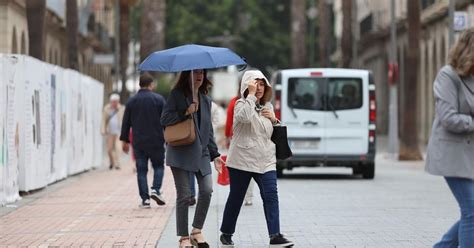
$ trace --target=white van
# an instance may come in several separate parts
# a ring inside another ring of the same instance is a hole
[[[287,128],[289,143],[294,156],[286,160],[277,162],[277,172],[281,176],[284,170],[302,166],[333,166],[352,167],[354,174],[362,174],[363,178],[370,179],[374,177],[375,167],[374,160],[375,156],[376,128],[375,122],[376,114],[375,87],[371,72],[366,70],[319,68],[309,69],[295,69],[279,70],[273,74],[272,81],[274,93],[273,102],[276,115]]]

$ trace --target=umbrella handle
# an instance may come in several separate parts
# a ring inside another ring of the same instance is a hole
[[[193,71],[195,70],[191,70],[191,84],[192,94],[192,98],[193,102],[196,102],[197,99],[195,99],[194,88],[194,75]]]

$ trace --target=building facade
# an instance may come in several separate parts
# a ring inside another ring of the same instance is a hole
[[[421,19],[420,50],[414,51],[408,47],[407,24],[407,13],[406,0],[401,1],[395,0],[396,6],[397,46],[397,59],[399,67],[398,93],[398,109],[402,108],[400,103],[405,100],[403,94],[403,87],[410,87],[411,84],[416,83],[417,93],[417,121],[420,144],[427,145],[434,114],[433,82],[439,69],[446,64],[449,50],[449,35],[448,0],[421,0]],[[377,110],[377,127],[380,134],[388,134],[389,98],[388,71],[390,44],[390,29],[391,17],[389,0],[353,0],[355,8],[353,17],[354,21],[354,46],[353,67],[372,70],[376,84]],[[404,76],[406,53],[418,52],[420,56],[418,76],[418,82],[405,82]],[[456,11],[467,12],[469,28],[474,26],[474,0],[456,0]],[[346,0],[335,0],[334,4],[335,22],[335,31],[337,39],[340,40],[342,29],[342,17],[341,2]],[[399,123],[403,122],[403,116],[399,114]]]
[[[94,64],[94,56],[97,54],[105,54],[112,53],[115,36],[115,24],[114,20],[116,12],[114,8],[114,1],[110,0],[78,0],[78,17],[79,21],[78,48],[78,52],[79,72],[90,76],[104,83],[105,93],[107,95],[112,91],[113,75],[113,65],[107,64]],[[12,53],[29,54],[28,28],[26,8],[26,0],[0,0],[0,53]],[[68,54],[66,30],[66,1],[60,0],[46,0],[45,24],[44,29],[44,61],[63,67],[67,67],[68,61]]]

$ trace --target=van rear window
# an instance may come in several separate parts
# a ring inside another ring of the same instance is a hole
[[[340,110],[357,109],[362,107],[362,80],[359,78],[290,78],[288,82],[288,106],[297,109],[301,109],[325,111]]]

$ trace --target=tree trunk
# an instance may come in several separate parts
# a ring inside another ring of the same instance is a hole
[[[159,50],[163,50],[165,47],[165,36],[166,4],[166,0],[142,0],[142,8],[140,42],[140,61],[142,61],[150,54],[155,51]]]
[[[418,144],[417,121],[417,91],[418,75],[419,53],[419,34],[421,30],[420,15],[420,1],[407,0],[408,41],[408,46],[412,52],[408,52],[406,56],[405,83],[404,87],[402,87],[405,100],[402,103],[402,113],[404,117],[403,120],[401,132],[401,137],[399,156],[399,160],[420,160],[422,159]]]
[[[328,52],[330,32],[329,15],[329,9],[327,5],[325,0],[319,0],[319,4],[318,2],[319,8],[319,56],[320,66],[323,67],[329,67],[329,56]]]
[[[307,57],[305,37],[306,29],[306,0],[292,0],[291,3],[291,66],[294,68],[299,68],[307,66]]]
[[[342,3],[343,22],[341,42],[341,53],[342,59],[341,57],[340,67],[349,68],[351,63],[352,57],[352,45],[353,47],[352,41],[353,37],[352,36],[352,0],[343,0]]]
[[[26,8],[28,28],[29,44],[29,55],[38,59],[44,60],[44,38],[45,22],[46,4],[46,0],[26,0]]]
[[[67,37],[68,57],[68,68],[76,70],[79,70],[78,55],[78,11],[77,0],[66,0],[66,33]],[[81,62],[85,65],[85,60]]]
[[[127,0],[120,0],[120,19],[119,26],[120,34],[119,32],[120,56],[119,55],[120,63],[120,74],[122,83],[122,87],[120,95],[123,102],[126,102],[129,96],[129,93],[126,87],[126,84],[128,79],[127,70],[129,63],[128,64],[129,54],[130,32],[130,21],[129,23],[130,15],[130,8],[129,4]]]

